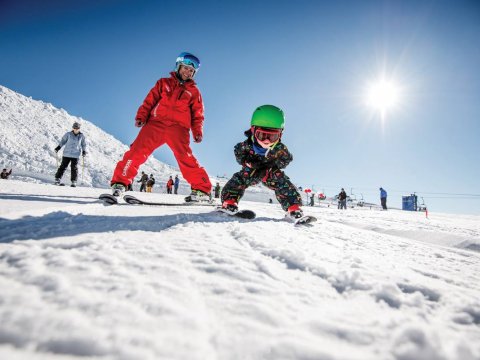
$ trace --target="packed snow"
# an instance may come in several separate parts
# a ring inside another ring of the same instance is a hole
[[[331,207],[304,207],[305,212],[316,216],[319,220],[311,226],[296,226],[284,220],[284,214],[278,204],[242,201],[241,206],[257,212],[256,220],[243,220],[219,213],[206,206],[136,206],[123,204],[105,207],[96,197],[104,190],[88,187],[73,188],[0,179],[0,305],[0,359],[315,359],[452,359],[471,360],[480,358],[480,218],[475,216],[424,213],[358,208],[341,211]],[[148,200],[181,202],[182,195],[132,193]]]

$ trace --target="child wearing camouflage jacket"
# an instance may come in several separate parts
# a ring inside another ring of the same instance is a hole
[[[224,187],[221,194],[222,208],[230,212],[238,212],[238,203],[248,187],[261,182],[274,191],[277,199],[283,208],[293,220],[304,216],[300,207],[302,203],[301,197],[297,189],[282,170],[291,162],[293,158],[286,145],[281,142],[281,137],[284,127],[285,119],[283,111],[274,105],[264,105],[259,107],[254,111],[251,121],[251,128],[244,133],[248,139],[237,144],[233,150],[237,161],[243,167],[240,171],[234,174]]]

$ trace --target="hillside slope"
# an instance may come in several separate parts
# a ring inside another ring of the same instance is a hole
[[[108,187],[116,162],[121,159],[128,147],[89,121],[68,114],[65,110],[56,108],[51,104],[31,99],[0,85],[0,121],[2,128],[0,135],[0,166],[13,169],[13,178],[38,182],[52,182],[57,166],[56,154],[53,150],[58,144],[61,138],[66,132],[71,130],[72,124],[76,121],[81,123],[81,130],[86,136],[88,143],[88,154],[82,178],[81,164],[79,168],[79,178],[84,186],[103,187]],[[180,173],[170,166],[150,157],[141,169],[149,174],[154,174],[158,180],[165,180],[171,175]],[[64,174],[64,180],[69,181],[69,170]],[[62,149],[57,156],[61,159]]]

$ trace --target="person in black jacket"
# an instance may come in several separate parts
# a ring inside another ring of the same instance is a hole
[[[8,178],[11,174],[12,173],[12,169],[9,170],[11,171],[7,171],[7,170],[8,169],[4,168],[0,175],[1,179],[8,179]]]
[[[215,198],[219,198],[220,196],[221,188],[219,182],[216,182],[216,185],[214,189],[214,196]]]
[[[150,176],[147,181],[146,188],[146,192],[147,192],[151,193],[154,185],[155,184],[155,180],[152,173]]]
[[[281,142],[281,137],[284,127],[285,118],[282,110],[272,105],[264,105],[257,108],[253,114],[251,121],[251,128],[245,132],[247,139],[234,147],[234,151],[237,162],[242,166],[241,170],[233,175],[224,187],[221,194],[222,208],[232,212],[238,211],[238,203],[247,188],[261,182],[274,191],[277,199],[290,218],[295,219],[302,217],[303,213],[300,208],[302,200],[298,190],[282,170],[292,161],[293,157],[286,145]]]
[[[148,179],[148,175],[143,171],[142,170],[142,174],[141,178],[137,182],[141,183],[140,190],[138,191],[142,192],[146,192],[146,188]]]
[[[338,195],[338,209],[345,209],[345,211],[347,207],[346,206],[347,195],[344,189],[343,187]]]

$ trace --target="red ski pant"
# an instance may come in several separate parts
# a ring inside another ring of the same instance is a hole
[[[122,160],[117,163],[111,182],[111,184],[117,183],[121,183],[126,186],[132,183],[140,167],[156,149],[166,143],[172,151],[178,163],[181,172],[186,181],[191,185],[192,189],[200,190],[207,193],[211,192],[211,184],[208,176],[204,168],[200,166],[197,160],[193,155],[190,146],[190,137],[189,130],[183,127],[177,125],[167,126],[158,122],[149,122],[142,127],[135,141],[131,144],[130,148],[124,155]]]

